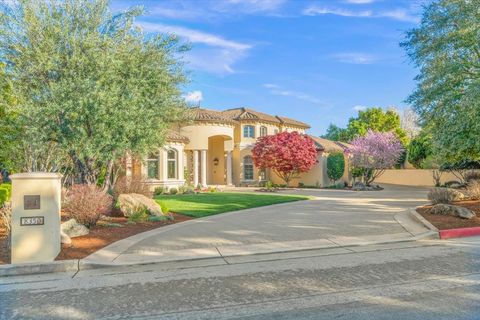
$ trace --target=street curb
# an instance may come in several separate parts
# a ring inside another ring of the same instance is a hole
[[[73,272],[77,272],[79,267],[79,262],[78,258],[73,260],[66,260],[56,261],[48,263],[39,263],[17,264],[0,265],[0,277],[16,276],[21,275],[46,274],[45,273]]]
[[[428,221],[416,211],[417,209],[418,208],[422,207],[420,206],[417,207],[409,209],[409,214],[416,220],[420,223],[424,225],[425,227],[438,234],[439,230],[432,224]]]
[[[440,239],[444,239],[459,238],[476,236],[480,235],[480,227],[471,227],[469,228],[463,228],[451,229],[441,230],[439,231]]]

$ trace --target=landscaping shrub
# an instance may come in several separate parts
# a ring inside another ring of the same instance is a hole
[[[146,219],[150,222],[157,222],[169,220],[170,219],[166,216],[150,216]]]
[[[330,179],[333,183],[341,178],[343,175],[345,167],[345,162],[343,153],[339,152],[334,152],[329,155],[327,159],[327,174]]]
[[[441,203],[448,204],[453,203],[451,202],[462,200],[465,196],[460,192],[459,191],[447,188],[434,188],[429,191],[428,195],[428,199],[430,200],[432,204],[437,204]]]
[[[178,192],[179,194],[183,194],[186,193],[187,187],[185,186],[179,186],[178,188]]]
[[[165,187],[161,186],[160,187],[156,187],[154,190],[153,194],[156,196],[160,195],[165,194],[167,190],[166,189]]]
[[[94,226],[102,215],[110,215],[112,208],[112,197],[106,193],[100,188],[92,184],[84,184],[80,185],[73,185],[67,192],[65,196],[65,202],[63,206],[69,217],[88,227]]]
[[[8,195],[8,191],[6,189],[2,188],[0,188],[0,206],[1,206],[6,202],[7,202],[9,198]]]
[[[142,209],[144,210],[138,210],[129,215],[128,220],[130,222],[136,223],[139,222],[143,222],[148,221],[150,217],[146,209]]]
[[[174,195],[178,193],[178,189],[176,188],[170,188],[169,193],[172,195]]]
[[[467,193],[471,200],[480,200],[480,180],[478,180],[474,179],[476,180],[471,180],[467,185]]]
[[[0,185],[0,189],[5,189],[7,192],[7,202],[10,199],[11,195],[12,188],[11,184],[7,183],[3,183],[1,184]]]
[[[133,178],[127,179],[127,177],[120,177],[114,186],[113,193],[114,199],[117,199],[120,194],[124,194],[133,193],[141,194],[151,198],[153,194],[148,185],[141,179],[137,178]]]

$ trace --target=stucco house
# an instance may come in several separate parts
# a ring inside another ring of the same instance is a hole
[[[233,185],[238,186],[255,185],[265,181],[270,181],[281,184],[282,180],[269,170],[260,170],[253,165],[251,150],[258,137],[275,134],[283,131],[304,133],[311,127],[307,124],[290,118],[271,115],[247,108],[238,108],[219,111],[200,108],[192,108],[189,122],[171,129],[168,134],[165,145],[148,155],[146,159],[138,160],[127,158],[126,163],[126,176],[143,177],[152,188],[162,186],[167,188],[176,187],[186,184],[209,186]],[[326,186],[330,183],[326,173],[326,156],[333,151],[344,151],[347,145],[312,136],[317,146],[318,152],[318,163],[307,174],[303,174],[293,180],[294,184],[302,183],[306,185]],[[343,180],[349,181],[347,168]]]

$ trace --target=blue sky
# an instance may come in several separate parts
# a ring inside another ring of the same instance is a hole
[[[406,108],[404,101],[414,87],[414,78],[416,71],[409,62],[403,49],[399,47],[405,31],[417,26],[421,12],[421,0],[289,0],[147,1],[112,1],[112,8],[116,11],[134,5],[144,5],[147,14],[136,22],[146,31],[175,33],[193,47],[183,58],[187,63],[191,81],[184,89],[186,97],[193,103],[208,108],[219,110],[238,107],[250,107],[264,112],[291,117],[309,123],[312,127],[310,133],[317,135],[323,134],[330,122],[344,127],[350,117],[355,115],[359,109],[372,106]]]

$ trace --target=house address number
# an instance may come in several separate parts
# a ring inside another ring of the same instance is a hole
[[[23,226],[43,225],[44,225],[44,216],[35,216],[33,217],[21,217],[20,221],[20,225]]]

